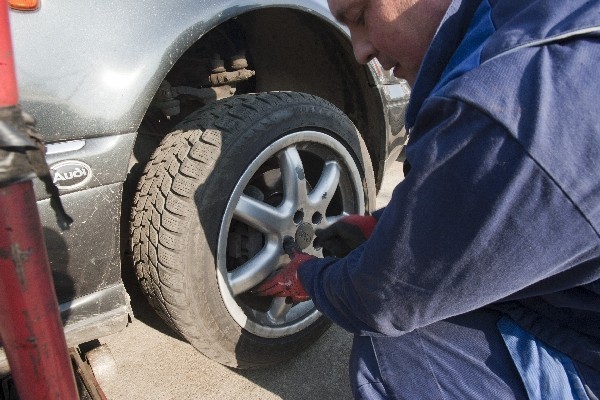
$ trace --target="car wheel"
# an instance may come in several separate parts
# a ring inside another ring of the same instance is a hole
[[[306,94],[281,92],[234,96],[203,108],[189,116],[165,137],[147,164],[136,193],[131,221],[132,247],[136,274],[149,301],[165,321],[201,352],[220,363],[237,368],[250,368],[271,365],[296,355],[323,334],[330,323],[310,301],[290,305],[282,298],[258,297],[251,290],[275,270],[289,262],[282,245],[284,239],[291,235],[306,253],[322,257],[322,250],[313,246],[314,230],[327,226],[343,215],[368,211],[374,203],[375,189],[372,166],[364,144],[352,122],[337,108],[322,99]]]

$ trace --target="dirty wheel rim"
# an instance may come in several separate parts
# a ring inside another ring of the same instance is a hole
[[[351,154],[339,141],[324,133],[313,131],[299,131],[284,136],[260,153],[241,176],[228,202],[222,221],[219,237],[217,257],[217,276],[223,301],[233,319],[244,329],[260,337],[273,338],[291,335],[308,327],[322,316],[311,301],[288,305],[284,298],[260,298],[250,291],[272,272],[289,262],[289,257],[284,253],[282,244],[285,237],[294,237],[306,253],[322,257],[322,250],[313,246],[314,230],[325,228],[344,215],[355,213],[364,213],[365,207],[361,175]]]

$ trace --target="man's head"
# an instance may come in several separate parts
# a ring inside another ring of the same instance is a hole
[[[365,63],[376,57],[385,69],[392,69],[395,76],[406,79],[412,86],[426,51],[449,5],[452,0],[328,0],[329,7],[333,15],[350,29],[355,56],[358,62]]]

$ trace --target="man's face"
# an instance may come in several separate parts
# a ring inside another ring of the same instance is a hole
[[[395,76],[406,79],[412,86],[426,51],[449,4],[450,0],[328,0],[329,7],[333,15],[350,30],[355,57],[359,63],[367,63],[375,57],[385,69],[392,69]]]

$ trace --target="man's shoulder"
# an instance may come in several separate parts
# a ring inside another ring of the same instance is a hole
[[[478,109],[503,127],[505,132],[519,142],[524,150],[584,213],[598,232],[600,232],[600,163],[600,129],[598,123],[597,107],[600,102],[600,80],[589,78],[597,75],[597,66],[600,62],[600,54],[597,49],[600,43],[597,38],[581,38],[552,44],[524,48],[507,55],[495,58],[466,73],[448,84],[438,95],[456,100]]]
[[[535,0],[524,2],[518,2],[511,0],[484,0],[482,4],[489,4],[489,14],[490,22],[494,27],[494,34],[490,36],[480,58],[482,62],[521,46],[554,39],[562,40],[565,36],[572,32],[600,25],[600,2],[585,0]]]

